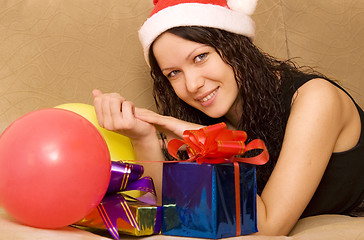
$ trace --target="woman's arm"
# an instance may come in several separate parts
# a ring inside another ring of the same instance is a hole
[[[134,148],[137,160],[150,161],[158,161],[163,160],[163,156],[160,147],[156,133],[156,129],[153,124],[141,120],[135,117],[136,108],[132,102],[126,101],[123,97],[116,93],[104,94],[98,90],[93,90],[94,99],[94,103],[96,115],[100,126],[109,130],[117,132],[130,138]]]
[[[109,130],[117,132],[128,137],[132,143],[137,161],[144,166],[145,174],[152,177],[155,184],[158,200],[161,201],[162,177],[162,163],[164,157],[157,134],[157,130],[166,134],[168,138],[182,138],[184,130],[191,129],[198,129],[203,126],[186,122],[175,118],[160,115],[152,111],[146,109],[136,108],[133,103],[128,101],[123,97],[116,93],[103,94],[99,89],[93,91],[95,109],[99,125]]]
[[[259,234],[270,235],[287,235],[303,212],[316,190],[324,173],[330,158],[333,152],[347,150],[355,146],[359,138],[360,132],[360,120],[354,105],[347,95],[327,81],[322,79],[315,79],[305,84],[298,90],[293,102],[280,155],[276,165],[268,182],[257,202],[258,216],[258,226]]]
[[[151,124],[136,118],[135,115],[135,108],[133,103],[125,100],[126,99],[116,93],[104,94],[98,90],[94,90],[93,93],[95,110],[99,125],[109,130],[117,132],[128,137],[132,143],[137,162],[145,167],[144,174],[152,177],[154,181],[158,200],[160,201],[161,197],[162,181],[162,161],[164,160],[164,156],[161,150],[155,127]]]

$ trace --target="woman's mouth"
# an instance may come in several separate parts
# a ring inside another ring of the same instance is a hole
[[[208,95],[199,101],[202,102],[206,102],[212,98],[216,93],[218,88],[216,89]]]
[[[207,107],[211,105],[214,101],[215,97],[217,96],[217,92],[219,89],[219,87],[216,88],[216,89],[206,96],[199,100],[200,104],[205,107]]]

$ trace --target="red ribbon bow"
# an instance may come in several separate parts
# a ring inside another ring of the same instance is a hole
[[[184,131],[183,136],[184,140],[174,139],[168,143],[168,151],[173,157],[180,160],[177,154],[178,150],[184,145],[187,145],[187,151],[190,158],[185,161],[195,161],[200,164],[203,163],[210,163],[214,164],[230,162],[241,162],[258,165],[264,165],[269,159],[269,154],[263,141],[259,139],[254,139],[246,145],[247,135],[245,131],[232,130],[228,130],[225,122],[205,127],[198,130],[188,130]],[[255,149],[261,149],[262,151],[259,155],[252,157],[234,157],[237,155],[242,155],[246,152]]]

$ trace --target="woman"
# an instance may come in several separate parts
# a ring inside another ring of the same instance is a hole
[[[263,53],[253,45],[254,25],[250,17],[256,6],[256,1],[227,1],[223,0],[169,1],[156,1],[151,15],[140,29],[139,34],[154,82],[154,94],[157,106],[162,115],[143,109],[136,108],[118,94],[103,94],[98,90],[94,91],[95,107],[100,125],[130,137],[135,150],[137,159],[150,160],[163,159],[163,154],[159,145],[157,130],[169,137],[181,137],[184,130],[193,129],[223,121],[232,128],[246,131],[251,139],[259,138],[265,141],[270,155],[269,164],[257,168],[258,190],[257,202],[258,224],[258,234],[271,235],[287,235],[299,218],[319,214],[329,213],[361,215],[364,192],[364,136],[362,127],[364,120],[364,112],[339,85],[320,74],[309,71],[303,71],[290,62],[279,61]]]

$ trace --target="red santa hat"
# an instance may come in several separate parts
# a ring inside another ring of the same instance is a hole
[[[153,0],[155,6],[151,13],[150,17],[143,24],[139,31],[139,38],[143,47],[146,61],[149,62],[148,56],[150,46],[157,37],[165,31],[174,27],[185,26],[200,26],[216,28],[243,35],[253,40],[255,32],[255,25],[250,16],[252,15],[256,7],[257,0]]]

